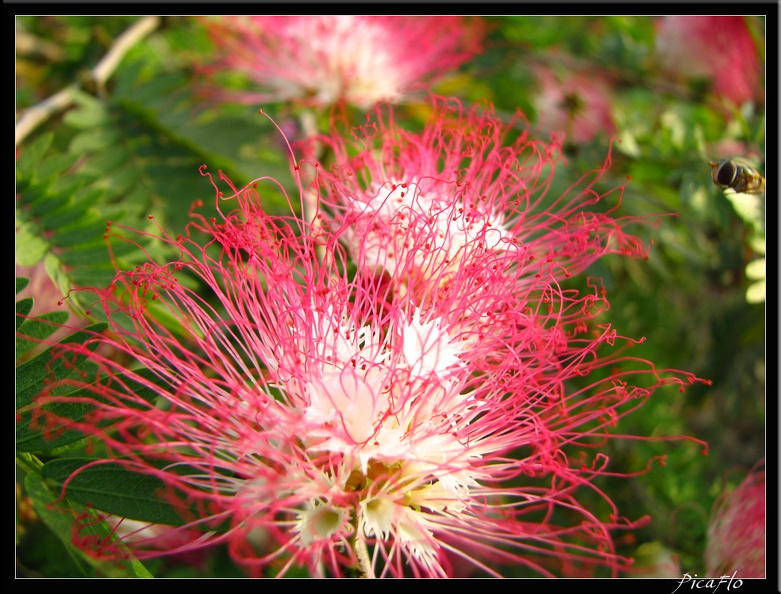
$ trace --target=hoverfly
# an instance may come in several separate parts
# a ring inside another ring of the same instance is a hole
[[[739,160],[727,159],[716,162],[710,161],[709,164],[712,169],[712,177],[715,184],[720,186],[725,189],[730,188],[736,193],[760,194],[765,192],[765,178],[753,167]]]

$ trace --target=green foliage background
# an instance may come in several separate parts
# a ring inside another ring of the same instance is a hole
[[[677,213],[677,218],[663,216],[658,228],[642,231],[654,243],[648,262],[606,258],[589,271],[604,280],[612,308],[606,317],[622,335],[648,339],[632,353],[662,366],[689,371],[714,383],[685,391],[660,390],[640,412],[621,420],[617,433],[652,436],[690,435],[710,444],[707,457],[692,441],[616,441],[607,448],[615,471],[639,472],[653,456],[666,456],[666,462],[633,479],[605,480],[601,484],[627,518],[652,517],[650,524],[618,542],[622,553],[636,557],[638,566],[660,562],[666,552],[674,556],[681,571],[703,575],[707,523],[713,502],[726,489],[734,487],[765,454],[765,303],[747,303],[746,264],[762,255],[749,240],[759,221],[742,218],[711,180],[709,164],[712,147],[731,140],[764,155],[765,105],[753,104],[729,110],[718,105],[705,86],[684,81],[672,86],[653,61],[654,26],[652,17],[487,17],[490,30],[486,51],[434,88],[439,94],[460,96],[466,103],[487,98],[507,117],[519,106],[536,126],[534,66],[555,64],[571,72],[597,70],[617,82],[611,104],[620,142],[613,146],[613,165],[600,184],[604,192],[630,179],[619,214]],[[132,47],[103,88],[94,88],[86,75],[137,17],[17,17],[17,29],[36,42],[31,50],[17,49],[17,116],[68,85],[74,85],[71,106],[43,122],[19,145],[16,172],[16,263],[25,267],[43,263],[62,295],[75,286],[108,284],[114,272],[103,238],[107,219],[140,229],[150,226],[149,215],[172,235],[183,231],[191,204],[198,198],[213,206],[213,189],[197,172],[200,165],[223,170],[238,186],[266,174],[293,187],[279,133],[251,106],[205,103],[194,90],[193,66],[207,60],[213,47],[200,21],[185,17],[161,18],[151,33]],[[79,464],[80,435],[42,447],[21,422],[17,427],[17,576],[239,576],[223,549],[215,549],[199,567],[167,559],[107,568],[70,547],[67,516],[51,506],[64,468]],[[586,145],[568,145],[569,166],[559,171],[551,195],[603,163],[611,140],[603,134]],[[23,407],[42,385],[41,364],[30,342],[17,338],[17,407]],[[294,107],[271,103],[262,107],[280,124],[296,120]],[[17,329],[32,337],[47,334],[44,325],[17,319]],[[114,253],[122,267],[134,265],[139,251],[129,246]],[[265,210],[287,212],[279,197],[268,195]],[[412,122],[423,117],[417,104],[399,107]],[[764,18],[749,17],[763,49]],[[31,312],[31,298],[17,301],[17,313]],[[101,490],[87,475],[81,489]],[[84,513],[78,500],[58,503]],[[120,510],[138,501],[112,501]],[[155,255],[163,249],[155,244],[144,246]]]

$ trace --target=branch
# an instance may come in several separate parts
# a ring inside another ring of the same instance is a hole
[[[147,16],[136,22],[118,38],[104,57],[90,72],[90,79],[101,90],[127,52],[132,48],[134,44],[154,30],[160,24],[160,16]],[[38,126],[54,114],[68,107],[73,101],[73,91],[78,90],[80,85],[74,83],[25,111],[16,124],[16,138],[15,145],[17,146]]]

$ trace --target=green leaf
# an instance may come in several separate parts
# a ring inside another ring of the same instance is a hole
[[[36,229],[29,223],[22,223],[17,225],[15,237],[15,259],[16,263],[22,266],[34,266],[44,258],[49,249],[49,244],[45,240],[41,238]]]
[[[76,103],[79,107],[69,111],[65,114],[64,121],[69,125],[79,129],[85,129],[109,123],[110,119],[109,112],[104,102],[85,93],[78,92],[74,92],[73,96]]]
[[[33,503],[34,508],[43,521],[62,541],[79,566],[85,569],[92,568],[97,575],[112,577],[138,577],[149,578],[153,577],[141,562],[136,559],[127,551],[128,559],[105,561],[98,560],[72,544],[72,527],[76,515],[90,514],[94,517],[82,526],[80,536],[86,537],[93,536],[100,540],[109,540],[116,543],[116,546],[126,549],[113,535],[111,527],[104,521],[99,521],[96,515],[82,505],[67,498],[61,501],[58,492],[50,490],[40,477],[29,473],[25,478],[25,488]]]
[[[64,199],[70,201],[72,195],[88,182],[89,178],[80,174],[65,173],[53,180],[51,184],[48,188],[48,194],[59,197],[61,204]],[[40,213],[43,216],[48,213]]]
[[[106,227],[105,221],[99,220],[95,217],[82,217],[77,223],[60,228],[51,239],[52,244],[60,248],[67,247],[73,247],[101,240],[105,233]],[[100,243],[105,251],[105,243],[101,242]]]
[[[22,325],[17,329],[19,335],[26,336],[38,341],[54,333],[63,324],[68,320],[70,313],[61,309],[60,311],[53,311],[38,315],[36,317],[24,319]]]
[[[114,146],[106,150],[100,151],[96,154],[92,155],[89,161],[85,164],[84,171],[89,172],[94,172],[101,176],[112,175],[116,169],[128,161],[129,157],[128,150],[124,145]]]
[[[112,193],[116,195],[124,194],[132,190],[133,186],[139,182],[139,170],[134,166],[125,165],[119,166],[112,169],[110,174],[106,176],[105,183]]]
[[[81,244],[77,247],[61,254],[61,261],[66,265],[72,267],[91,267],[97,265],[106,259],[108,251],[105,243],[102,239],[96,240],[93,233],[92,242]]]
[[[115,269],[109,265],[101,266],[95,265],[90,268],[81,269],[73,272],[72,280],[75,285],[87,287],[92,286],[96,286],[100,287],[108,285],[115,276]]]
[[[40,344],[41,340],[56,332],[59,326],[67,321],[70,314],[66,311],[55,311],[39,315],[35,318],[22,319],[22,323],[17,325],[16,348],[16,358],[18,359],[25,354]],[[32,339],[33,340],[24,340],[23,335]]]
[[[75,472],[94,460],[79,458],[54,459],[43,466],[43,477],[60,487],[69,477],[66,493],[67,497],[96,509],[122,517],[140,521],[175,526],[183,525],[185,521],[182,516],[167,500],[165,483],[157,477],[130,471],[120,463],[112,462],[103,463]]]
[[[32,309],[34,302],[33,298],[26,298],[16,302],[16,329],[18,330],[25,320],[25,316],[29,314]]]
[[[62,357],[52,358],[52,349],[50,348],[31,360],[16,367],[16,404],[17,408],[30,404],[35,396],[43,390],[46,381],[55,381],[68,377],[87,358],[85,353],[66,358]],[[78,343],[84,343],[89,339],[106,328],[107,324],[99,323],[90,326],[63,339],[59,344]],[[86,345],[88,349],[94,351],[98,345],[95,341]]]
[[[48,191],[37,196],[35,200],[30,202],[27,211],[27,216],[33,219],[41,216],[57,208],[61,207],[67,198],[62,196],[52,196]]]
[[[76,154],[101,150],[121,142],[122,138],[119,132],[113,129],[107,128],[94,128],[86,131],[75,136],[69,147],[69,152]]]
[[[84,434],[76,430],[62,428],[61,432],[55,433],[33,425],[33,413],[29,411],[20,413],[16,428],[16,442],[17,452],[50,452],[75,443],[85,438]],[[63,425],[69,421],[82,421],[87,414],[95,409],[95,405],[82,401],[86,398],[99,402],[104,400],[100,397],[101,388],[97,387],[93,390],[78,388],[68,393],[59,395],[58,401],[43,405],[44,410],[62,420]],[[111,381],[111,390],[121,394],[131,394],[152,404],[160,393],[166,387],[166,382],[148,370],[140,370],[127,375],[119,375]],[[127,406],[143,410],[144,405],[136,401],[127,401]],[[100,427],[105,430],[110,426],[111,422],[107,422]],[[141,382],[142,378],[152,383],[151,387]],[[81,400],[69,402],[69,398]],[[109,383],[107,378],[104,383]]]
[[[98,213],[94,209],[88,213],[88,211],[100,198],[102,193],[98,190],[94,189],[90,189],[90,191],[82,198],[72,200],[58,208],[42,215],[39,222],[41,227],[45,229],[59,229],[74,222],[87,215],[92,219],[97,218]]]
[[[53,133],[48,133],[40,136],[28,145],[24,145],[20,151],[20,154],[16,164],[17,174],[17,180],[20,176],[31,177],[36,168],[51,145],[54,137]]]
[[[59,176],[66,170],[73,166],[78,159],[78,154],[55,154],[44,159],[40,164],[36,172],[37,176],[42,180],[49,180]]]
[[[23,277],[17,277],[16,280],[16,292],[17,294],[25,288],[29,283],[29,278]]]
[[[161,391],[168,388],[167,382],[151,371],[147,369],[141,369],[128,374],[119,375],[116,379],[127,387],[119,390],[124,393],[131,393],[140,398],[150,403],[153,403]],[[156,387],[151,387],[139,380],[144,380]],[[137,407],[141,408],[141,404]]]
[[[30,411],[25,411],[20,414],[16,426],[16,452],[32,453],[37,452],[51,452],[82,441],[86,438],[83,433],[77,430],[64,428],[65,419],[80,420],[89,412],[95,409],[94,405],[82,402],[62,402],[58,401],[43,406],[47,413],[55,415],[60,421],[60,427],[57,431],[47,430],[38,426],[34,414]],[[81,391],[75,391],[71,394],[81,394]]]

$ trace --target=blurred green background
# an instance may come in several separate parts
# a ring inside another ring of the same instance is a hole
[[[612,140],[612,166],[596,188],[605,192],[628,181],[618,215],[678,214],[660,219],[658,227],[633,228],[652,244],[648,262],[606,257],[588,272],[603,279],[611,306],[607,318],[621,335],[647,339],[630,354],[653,361],[658,367],[685,370],[712,381],[712,386],[659,390],[639,412],[622,419],[615,433],[650,436],[691,436],[709,443],[708,455],[694,442],[615,440],[607,445],[613,471],[638,472],[655,456],[666,455],[666,462],[635,478],[603,480],[599,485],[612,497],[622,515],[634,520],[648,513],[653,521],[630,536],[618,535],[620,552],[637,559],[638,575],[652,574],[665,559],[669,575],[705,574],[703,558],[710,510],[718,495],[738,484],[765,453],[765,302],[748,296],[747,263],[764,258],[764,196],[756,196],[756,213],[740,212],[713,182],[708,160],[744,156],[764,173],[765,113],[763,89],[739,105],[727,105],[709,78],[670,72],[659,60],[655,17],[487,17],[485,51],[433,86],[436,93],[460,97],[466,104],[487,98],[507,118],[519,107],[544,139],[553,123],[568,132],[567,166],[557,171],[552,197],[604,162]],[[25,267],[43,266],[62,292],[75,285],[108,283],[112,275],[102,236],[108,218],[136,228],[148,224],[148,213],[172,235],[183,230],[193,200],[213,204],[212,187],[197,173],[200,164],[225,171],[238,186],[264,174],[291,182],[281,138],[255,106],[204,102],[194,83],[195,66],[209,60],[213,47],[201,21],[183,16],[151,20],[148,33],[131,46],[102,89],[93,87],[87,74],[139,17],[17,16],[16,116],[72,84],[74,100],[35,126],[17,146],[16,264]],[[95,569],[69,554],[51,527],[30,507],[21,469],[17,471],[17,575],[46,577],[94,575]],[[145,565],[156,576],[240,576],[225,552],[218,548],[196,567],[180,559],[158,559]],[[745,17],[761,66],[764,72],[764,17]],[[262,106],[282,127],[295,131],[296,113],[288,104]],[[398,107],[414,120],[420,110],[414,102]],[[269,201],[264,208],[285,213],[286,205]]]

